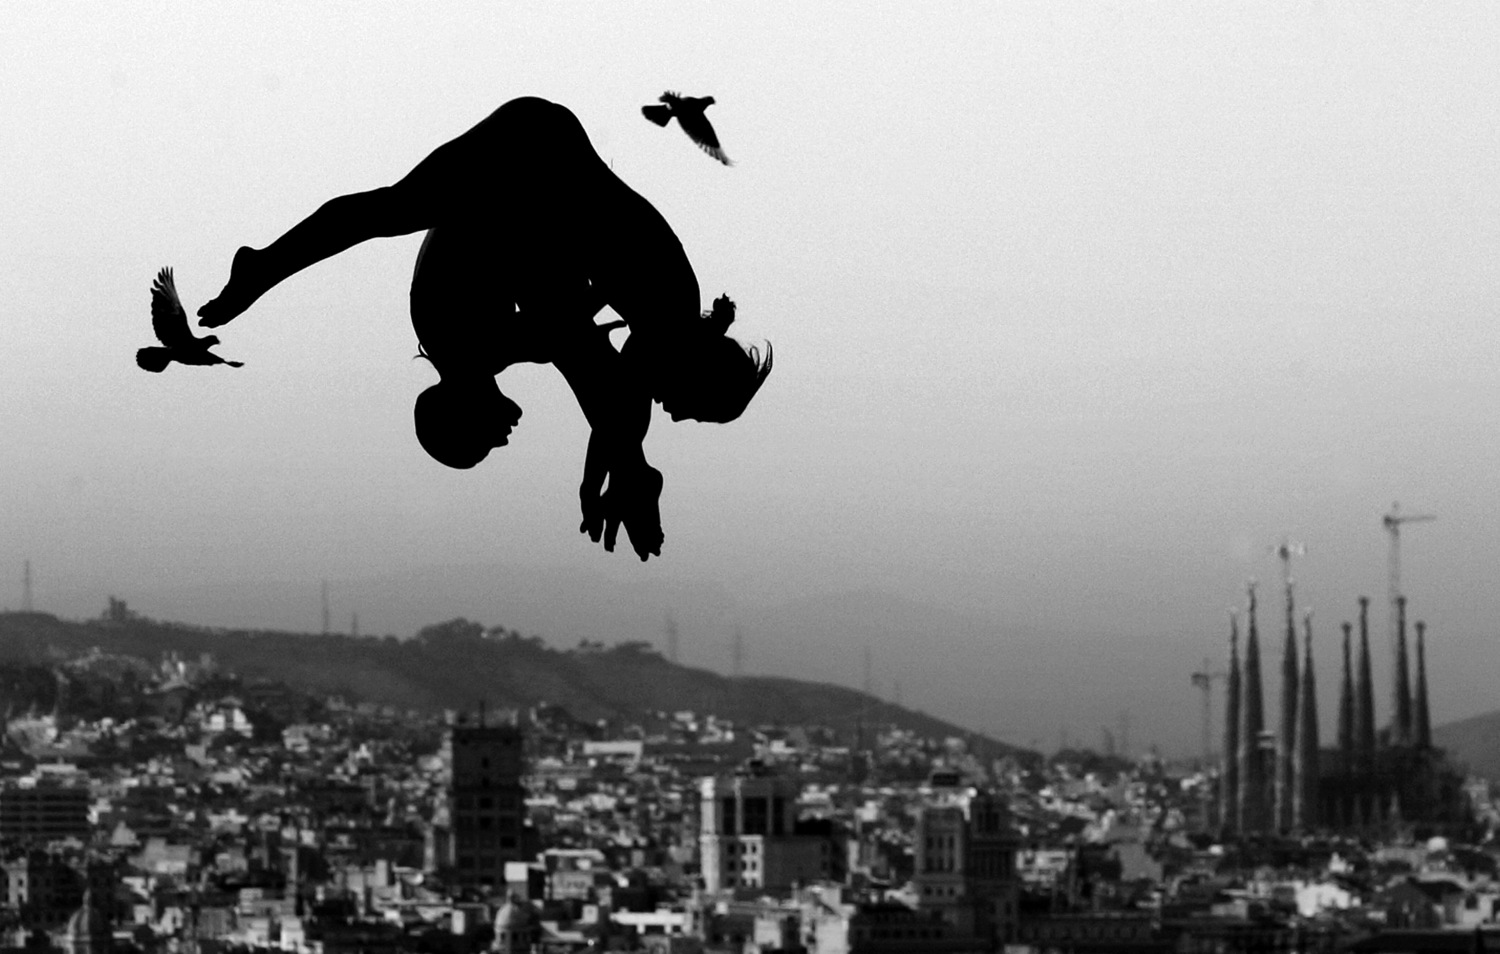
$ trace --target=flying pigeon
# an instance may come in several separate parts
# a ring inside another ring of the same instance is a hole
[[[195,337],[191,332],[187,315],[176,291],[171,268],[162,268],[152,285],[152,320],[153,330],[163,346],[140,348],[136,354],[136,362],[142,369],[153,372],[162,372],[171,361],[192,365],[226,364],[233,367],[242,367],[242,362],[226,360],[210,352],[209,348],[220,343],[218,336]]]
[[[706,108],[716,102],[713,97],[683,97],[670,91],[662,94],[659,98],[661,105],[650,105],[642,107],[642,112],[645,117],[659,126],[665,127],[672,117],[676,116],[683,131],[703,150],[727,166],[732,164],[720,146],[717,136],[705,114]]]

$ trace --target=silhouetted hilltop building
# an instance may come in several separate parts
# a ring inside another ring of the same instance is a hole
[[[1289,631],[1283,670],[1282,732],[1275,734],[1263,730],[1254,586],[1249,591],[1248,627],[1242,685],[1231,697],[1225,725],[1225,752],[1236,752],[1233,771],[1226,763],[1220,777],[1222,805],[1238,805],[1238,812],[1225,811],[1223,826],[1225,834],[1285,834],[1323,830],[1371,834],[1418,830],[1425,832],[1449,831],[1470,821],[1463,789],[1463,775],[1431,741],[1429,694],[1425,662],[1425,623],[1417,623],[1415,687],[1401,675],[1406,668],[1405,598],[1398,598],[1395,650],[1398,674],[1393,680],[1392,723],[1387,731],[1376,733],[1368,635],[1368,598],[1360,597],[1358,662],[1352,660],[1352,624],[1344,623],[1343,678],[1336,749],[1320,749],[1310,618],[1306,620],[1302,663],[1297,667],[1295,631]],[[1237,632],[1231,627],[1231,674],[1237,669]],[[1288,682],[1298,689],[1288,708]]]

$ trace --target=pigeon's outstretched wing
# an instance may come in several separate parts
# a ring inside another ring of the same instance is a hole
[[[714,130],[701,108],[696,110],[692,109],[682,109],[677,112],[679,123],[682,128],[701,149],[725,165],[732,165],[731,161],[724,152],[720,145]]]
[[[725,165],[733,164],[724,152],[712,126],[705,116],[706,107],[714,104],[713,97],[684,97],[674,91],[666,91],[659,98],[660,105],[642,106],[642,113],[650,121],[660,126],[666,126],[673,116],[677,118],[682,129],[701,149]]]
[[[187,316],[176,290],[171,268],[163,267],[152,285],[152,323],[154,332],[163,345],[169,348],[196,347],[198,340],[191,332]]]

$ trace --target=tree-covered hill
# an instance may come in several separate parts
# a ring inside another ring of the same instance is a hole
[[[756,725],[826,725],[852,737],[858,726],[894,725],[926,738],[963,737],[984,757],[1016,752],[1016,748],[943,721],[840,686],[769,677],[728,678],[709,671],[671,664],[644,642],[628,642],[611,646],[585,641],[570,650],[552,648],[539,638],[459,618],[427,627],[410,639],[215,629],[140,618],[112,600],[109,618],[77,622],[38,613],[0,613],[0,662],[37,663],[94,649],[155,662],[169,653],[193,662],[210,653],[216,665],[248,679],[274,680],[298,689],[421,710],[529,707],[542,702],[563,707],[581,720],[635,721],[651,713],[693,710]]]

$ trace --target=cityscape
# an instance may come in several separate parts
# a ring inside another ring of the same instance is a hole
[[[548,650],[537,639],[459,619],[426,628],[409,641],[345,634],[244,634],[147,619],[112,595],[98,618],[71,623],[28,606],[0,615],[0,671],[7,710],[0,791],[7,948],[77,953],[279,951],[303,954],[629,951],[848,954],[912,952],[1477,950],[1500,942],[1495,790],[1433,744],[1422,622],[1407,671],[1406,597],[1395,597],[1397,666],[1387,725],[1376,725],[1367,598],[1343,633],[1337,732],[1330,747],[1319,738],[1310,614],[1298,619],[1288,569],[1279,719],[1266,717],[1260,644],[1266,613],[1251,583],[1244,612],[1231,614],[1222,681],[1229,701],[1211,747],[1228,757],[1165,759],[1105,733],[1103,751],[1068,747],[1044,754],[933,726],[903,727],[900,709],[846,689],[859,706],[825,723],[769,717],[757,722],[706,709],[638,710],[590,720],[546,700],[515,706],[498,697],[418,708],[237,673],[223,657],[254,669],[298,639],[315,659],[334,645],[351,668],[372,669],[372,652],[433,652],[484,669],[487,652],[525,652],[559,666],[592,659],[664,673],[681,668],[644,643]]]
[[[0,954],[1399,954],[1500,951],[1500,586],[1500,342],[1499,3],[708,3],[356,3],[6,5],[0,40],[0,194],[6,357],[0,400]]]

